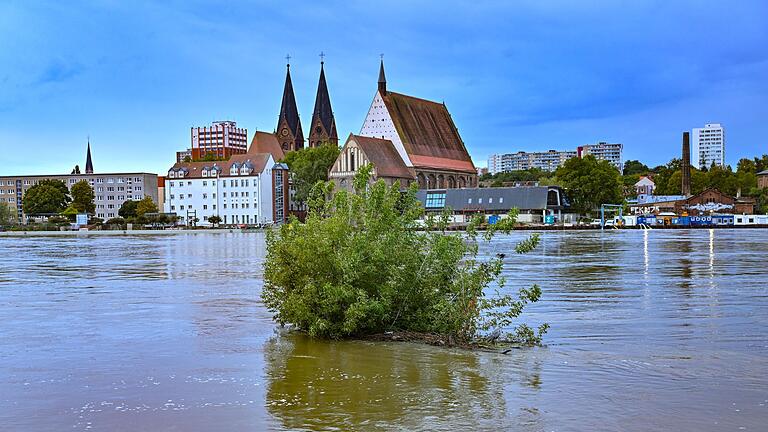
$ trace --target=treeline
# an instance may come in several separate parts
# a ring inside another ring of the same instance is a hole
[[[590,155],[582,159],[573,157],[567,161],[553,173],[537,169],[483,175],[480,179],[482,185],[492,187],[501,187],[507,184],[519,182],[538,182],[542,186],[557,185],[565,188],[574,208],[578,211],[588,213],[603,204],[619,204],[636,196],[635,184],[644,176],[650,176],[656,185],[655,195],[681,195],[682,182],[681,159],[674,159],[667,164],[651,168],[637,160],[629,160],[625,162],[623,172],[619,172],[615,167],[606,161],[599,161]],[[722,167],[714,166],[702,170],[691,168],[691,186],[693,195],[710,188],[715,188],[726,194],[733,196],[739,195],[753,197],[757,200],[758,211],[762,213],[768,212],[768,189],[757,189],[757,173],[768,169],[768,155],[751,159],[744,158],[739,161],[735,171],[729,166]]]

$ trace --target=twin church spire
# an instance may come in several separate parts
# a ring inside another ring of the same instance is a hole
[[[309,140],[309,147],[316,147],[326,143],[338,144],[338,136],[324,71],[324,61],[321,59],[321,68],[313,114],[310,126]],[[290,72],[290,64],[288,62],[281,108],[276,131],[278,141],[284,151],[298,150],[304,147],[304,137],[297,107]]]

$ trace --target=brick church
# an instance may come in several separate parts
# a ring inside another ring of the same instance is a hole
[[[299,150],[304,148],[305,140],[293,88],[290,72],[290,64],[287,64],[287,71],[279,118],[275,133],[281,148],[285,152]],[[323,144],[329,144],[338,145],[338,136],[324,71],[324,61],[321,61],[320,75],[314,109],[310,127],[308,147],[316,147]]]
[[[374,180],[382,179],[389,185],[398,180],[403,188],[416,181],[420,189],[445,189],[471,187],[477,187],[477,172],[463,141],[445,104],[422,99],[388,90],[382,60],[379,72],[378,88],[359,134],[349,136],[338,158],[330,170],[329,176],[337,188],[350,190],[352,178],[360,167],[368,163],[373,164]]]

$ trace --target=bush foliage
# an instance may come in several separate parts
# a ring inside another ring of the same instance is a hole
[[[345,338],[398,330],[451,335],[458,342],[469,342],[485,331],[511,327],[527,303],[538,301],[541,291],[537,286],[519,291],[519,296],[484,293],[486,288],[494,280],[503,288],[502,256],[484,260],[478,259],[478,241],[491,239],[496,231],[509,231],[515,223],[515,214],[490,227],[480,239],[477,229],[484,218],[474,218],[465,234],[446,232],[448,217],[427,218],[427,227],[420,227],[416,222],[423,212],[414,187],[402,193],[398,184],[387,187],[382,181],[370,183],[370,165],[360,170],[354,181],[355,192],[338,191],[331,196],[333,184],[320,182],[312,189],[308,201],[309,211],[305,223],[293,220],[268,233],[263,300],[280,324],[292,324],[314,336],[326,338]],[[525,344],[538,344],[547,328],[545,324],[536,331],[520,324],[512,333],[512,337]],[[537,247],[538,237],[534,236],[518,245],[517,252],[522,253]]]

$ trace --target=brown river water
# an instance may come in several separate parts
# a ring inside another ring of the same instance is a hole
[[[543,288],[543,299],[524,313],[529,324],[551,323],[545,347],[514,350],[508,355],[399,343],[329,342],[278,333],[260,299],[265,242],[263,234],[181,234],[176,236],[0,238],[0,431],[218,431],[317,430],[406,431],[431,430],[598,431],[768,431],[768,230],[716,230],[542,232],[542,242],[535,252],[522,256],[510,252],[525,232],[498,239],[481,249],[484,254],[507,252],[505,270],[511,289],[537,283]]]

